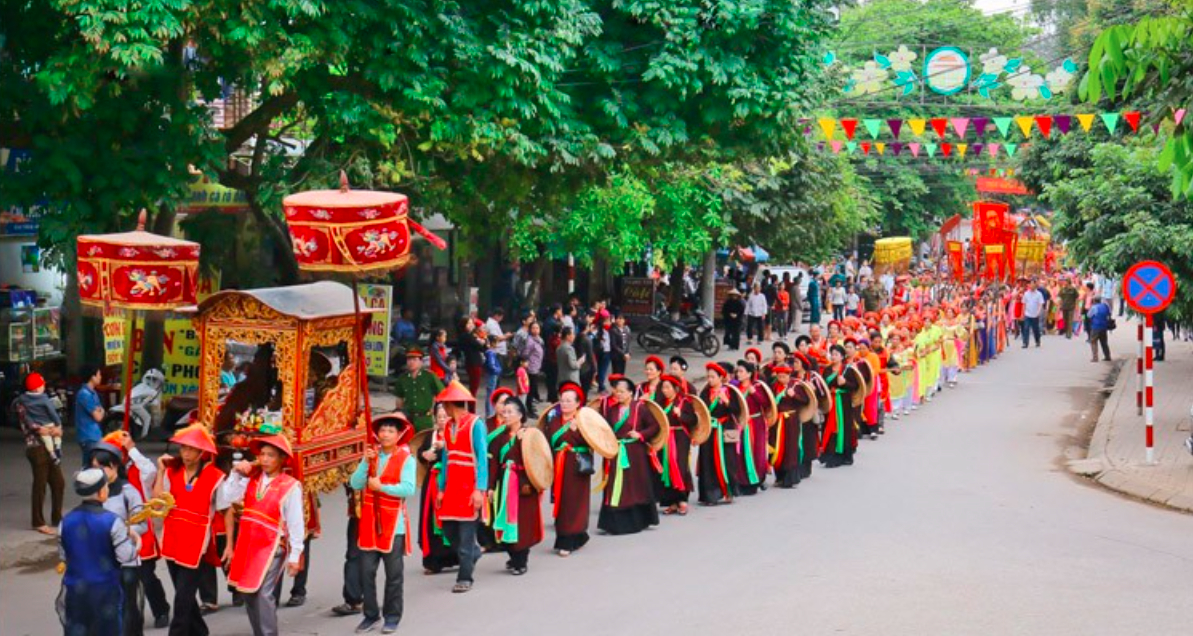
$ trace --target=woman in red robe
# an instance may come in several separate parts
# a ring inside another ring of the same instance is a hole
[[[688,498],[695,488],[690,467],[691,437],[698,425],[697,415],[691,399],[686,393],[686,381],[672,375],[661,376],[658,402],[668,416],[670,427],[669,437],[660,457],[662,468],[659,474],[658,487],[661,505],[665,506],[664,513],[686,515],[688,511]]]
[[[544,535],[539,493],[526,474],[521,441],[525,429],[526,407],[518,398],[507,398],[501,408],[501,426],[490,439],[491,464],[494,468],[490,472],[493,476],[491,489],[494,508],[492,527],[498,545],[510,554],[505,567],[513,576],[527,573],[530,548],[540,543]]]
[[[772,388],[778,402],[778,420],[773,429],[775,433],[773,463],[776,486],[782,488],[794,488],[801,480],[800,466],[802,443],[802,429],[798,411],[811,400],[803,386],[792,379],[792,368],[787,366],[774,366],[773,371],[777,379]]]
[[[765,482],[769,469],[766,414],[773,405],[767,404],[768,398],[762,390],[755,386],[756,366],[748,361],[739,361],[735,369],[735,376],[739,388],[745,397],[749,413],[743,415],[742,437],[737,449],[741,458],[738,468],[739,493],[744,496],[754,495],[761,489],[765,489]]]
[[[820,460],[825,467],[832,468],[844,465],[852,465],[857,445],[857,431],[860,408],[852,406],[852,395],[862,387],[862,377],[857,369],[846,363],[846,349],[840,345],[833,345],[830,350],[831,364],[822,372],[829,389],[830,408],[827,414],[820,450]]]
[[[734,450],[733,439],[741,432],[737,421],[740,414],[740,403],[732,398],[726,383],[728,372],[719,364],[711,362],[706,364],[707,382],[700,396],[708,406],[712,420],[712,432],[706,442],[701,445],[697,469],[698,500],[701,505],[714,505],[732,502],[732,498],[738,494],[736,478],[740,457]]]
[[[613,383],[614,402],[604,402],[602,414],[610,424],[619,443],[618,456],[605,462],[605,483],[603,502],[598,519],[598,529],[612,535],[634,534],[658,524],[659,518],[652,480],[659,460],[650,445],[650,440],[660,432],[660,426],[643,401],[633,399],[635,385],[629,378],[619,377]]]
[[[587,532],[589,522],[591,479],[595,466],[593,452],[579,430],[576,418],[586,395],[578,383],[567,382],[560,387],[558,404],[547,412],[544,430],[555,456],[555,478],[553,486],[553,515],[555,519],[556,540],[553,547],[561,557],[566,557],[586,544],[590,538]]]
[[[457,551],[448,544],[436,515],[433,503],[436,499],[439,467],[443,450],[443,430],[450,420],[442,403],[436,403],[433,410],[434,431],[426,436],[420,447],[416,449],[418,461],[427,467],[427,475],[422,485],[420,496],[419,542],[422,553],[422,562],[425,574],[437,574],[448,568],[457,567],[459,563]]]

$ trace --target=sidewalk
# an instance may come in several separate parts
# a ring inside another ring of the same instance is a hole
[[[1187,512],[1193,512],[1193,459],[1183,445],[1190,434],[1190,405],[1193,398],[1189,378],[1193,377],[1193,343],[1172,341],[1168,339],[1166,361],[1154,363],[1154,419],[1155,465],[1146,465],[1145,428],[1143,417],[1138,414],[1136,403],[1137,379],[1135,349],[1122,369],[1115,387],[1104,406],[1091,438],[1086,459],[1069,461],[1068,467],[1073,472],[1093,479],[1105,487],[1132,497]],[[1131,346],[1135,347],[1134,332],[1136,324],[1123,323],[1132,335]]]

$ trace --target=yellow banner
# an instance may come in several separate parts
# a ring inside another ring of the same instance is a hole
[[[392,286],[384,285],[362,284],[358,286],[358,292],[364,301],[367,308],[374,309],[370,325],[364,336],[363,343],[367,365],[367,372],[369,376],[383,377],[389,374],[389,329],[392,306]]]
[[[1016,260],[1023,260],[1031,262],[1042,262],[1044,259],[1047,245],[1047,241],[1037,240],[1019,240],[1016,249],[1015,256]]]
[[[127,328],[124,310],[104,310],[103,322],[104,366],[124,364],[125,348],[125,337]]]

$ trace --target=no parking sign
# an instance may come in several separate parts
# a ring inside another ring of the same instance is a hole
[[[1153,315],[1165,309],[1175,297],[1177,286],[1172,273],[1168,267],[1156,261],[1142,261],[1129,268],[1123,278],[1123,296],[1128,305],[1136,311],[1145,315],[1145,323],[1139,327],[1139,357],[1137,361],[1137,405],[1143,412],[1145,423],[1146,462],[1154,465],[1154,417],[1153,413],[1154,395],[1152,341]]]

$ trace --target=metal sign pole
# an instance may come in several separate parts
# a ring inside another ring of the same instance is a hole
[[[1138,415],[1143,415],[1144,364],[1144,326],[1142,322],[1138,326],[1138,346],[1139,350],[1138,354],[1136,367],[1137,371],[1137,390],[1136,394],[1137,410]]]
[[[1153,316],[1149,313],[1146,317],[1143,343],[1145,354],[1143,359],[1144,363],[1144,382],[1145,386],[1144,405],[1144,416],[1146,431],[1146,464],[1151,465],[1155,464],[1154,449],[1154,390],[1152,337],[1153,327]]]

